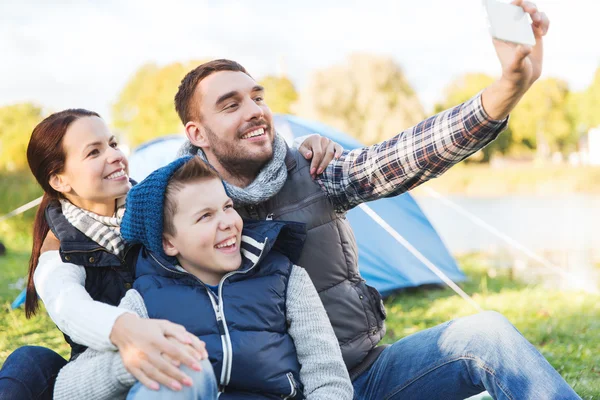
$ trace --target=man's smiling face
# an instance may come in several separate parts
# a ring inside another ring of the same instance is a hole
[[[274,131],[272,114],[264,99],[264,89],[253,79],[243,72],[231,71],[221,71],[212,74],[201,81],[196,88],[193,101],[198,108],[200,119],[200,126],[206,138],[207,144],[203,149],[207,155],[211,154],[223,167],[231,172],[256,174],[273,156],[273,149]]]

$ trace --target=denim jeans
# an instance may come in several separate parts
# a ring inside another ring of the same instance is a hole
[[[217,383],[211,363],[206,359],[201,362],[202,371],[195,371],[184,365],[180,369],[191,378],[193,382],[192,387],[183,386],[182,391],[174,391],[162,385],[158,391],[154,391],[147,388],[138,382],[132,388],[127,396],[127,400],[163,400],[167,399],[182,400],[216,400],[218,395]]]
[[[454,320],[403,338],[383,351],[376,362],[365,372],[354,380],[355,399],[385,400],[390,399],[464,399],[487,390],[494,399],[517,399],[564,400],[580,398],[539,352],[520,333],[505,317],[495,312],[485,312]]]
[[[59,371],[67,362],[66,360],[52,350],[43,347],[33,346],[23,346],[14,351],[6,360],[0,372],[0,400],[13,400],[17,399],[21,400],[34,399],[51,400],[53,393],[54,383]]]

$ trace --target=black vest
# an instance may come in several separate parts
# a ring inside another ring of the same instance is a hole
[[[51,230],[60,242],[60,256],[63,261],[85,267],[86,273],[85,289],[95,301],[117,306],[127,290],[132,287],[133,279],[132,266],[138,251],[137,248],[126,247],[125,257],[121,259],[101,246],[71,225],[62,212],[61,204],[55,200],[49,204],[45,211],[45,217]],[[86,346],[75,343],[65,334],[65,338],[71,347],[71,360],[73,360],[86,349]]]
[[[289,149],[285,160],[288,172],[287,181],[278,193],[263,203],[235,208],[246,219],[268,219],[293,221],[305,223],[307,228],[307,238],[298,265],[306,269],[318,291],[339,342],[344,360],[353,377],[357,376],[375,361],[383,348],[377,345],[385,333],[385,311],[380,295],[375,288],[369,287],[360,275],[358,268],[358,251],[353,232],[344,213],[337,212],[324,191],[309,174],[310,164],[295,149]]]

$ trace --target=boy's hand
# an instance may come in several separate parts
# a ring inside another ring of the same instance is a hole
[[[160,383],[176,391],[181,390],[181,384],[192,386],[192,380],[177,367],[182,363],[195,370],[200,371],[201,367],[198,361],[209,358],[204,343],[195,336],[186,331],[184,327],[165,320],[149,319],[143,319],[133,314],[128,313],[122,315],[116,320],[110,335],[110,339],[118,348],[125,367],[136,379],[150,389],[158,391]]]
[[[310,173],[313,178],[322,173],[330,162],[335,158],[335,159],[339,158],[344,150],[342,146],[326,137],[316,134],[314,134],[307,137],[297,150],[308,160],[312,158],[310,170]]]

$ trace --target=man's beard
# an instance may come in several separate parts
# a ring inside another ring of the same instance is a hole
[[[258,156],[249,154],[241,144],[239,139],[232,143],[228,143],[224,140],[220,139],[209,127],[204,126],[204,128],[214,156],[223,168],[225,168],[230,175],[247,180],[254,180],[260,171],[273,157],[272,146],[270,154],[266,154]],[[274,134],[271,144],[273,147]],[[269,125],[268,130],[271,129]]]

